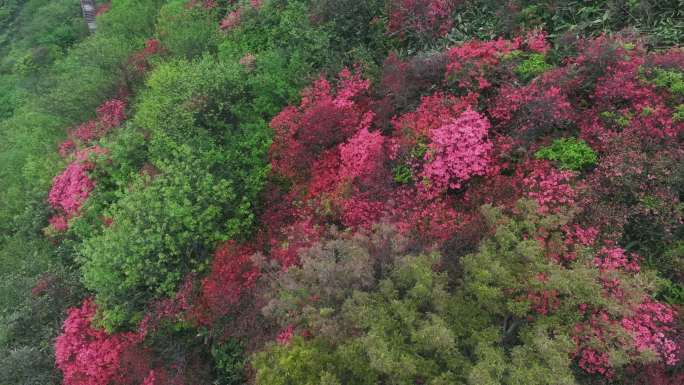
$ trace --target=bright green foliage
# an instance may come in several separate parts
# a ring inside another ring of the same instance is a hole
[[[315,69],[323,67],[330,51],[328,32],[312,26],[307,2],[297,0],[288,2],[276,1],[265,2],[259,12],[247,11],[242,15],[240,25],[229,32],[226,38],[219,46],[219,57],[223,62],[240,63],[242,83],[246,89],[247,95],[240,99],[241,104],[235,106],[244,118],[264,118],[264,125],[285,106],[296,101],[302,88],[306,85],[308,77],[315,75]]]
[[[570,369],[570,353],[574,347],[569,334],[574,323],[581,319],[576,310],[580,303],[603,303],[602,298],[592,298],[593,294],[602,290],[595,280],[597,271],[581,266],[569,271],[549,260],[543,249],[533,235],[548,231],[553,240],[555,230],[565,223],[566,219],[554,216],[539,217],[533,204],[525,202],[518,207],[522,214],[519,220],[507,218],[499,211],[490,207],[483,208],[483,212],[490,224],[498,223],[494,236],[481,243],[479,252],[466,256],[462,261],[464,272],[464,286],[462,294],[462,308],[471,310],[461,313],[460,321],[467,346],[476,353],[473,358],[475,365],[469,375],[469,384],[527,384],[574,384],[574,378]],[[562,310],[549,317],[542,317],[532,324],[526,319],[531,310],[529,303],[515,295],[525,296],[527,290],[542,285],[535,277],[541,272],[550,277],[545,290],[560,290]]]
[[[79,4],[69,0],[33,0],[28,2],[15,22],[18,28],[16,32],[22,39],[20,45],[27,48],[40,46],[44,47],[55,46],[63,49],[67,48],[85,36],[88,31],[81,15]]]
[[[671,70],[666,70],[659,68],[653,68],[653,77],[648,80],[655,85],[664,88],[674,95],[684,96],[684,73],[679,71]]]
[[[237,130],[237,120],[230,110],[234,107],[230,102],[243,91],[241,81],[242,71],[238,63],[218,62],[208,56],[194,61],[182,60],[174,60],[159,66],[151,73],[147,82],[148,89],[144,92],[136,109],[137,113],[133,118],[134,125],[152,134],[153,147],[157,145],[164,146],[163,139],[186,144],[195,149],[210,146]],[[152,158],[166,158],[174,155],[164,152],[162,147],[159,151],[153,150]]]
[[[401,164],[394,168],[393,173],[393,178],[395,182],[400,183],[410,183],[413,179],[412,172],[409,166]]]
[[[249,74],[245,79],[249,96],[242,100],[244,115],[261,116],[268,122],[284,106],[295,102],[308,77],[315,75],[315,69],[319,69],[325,65],[330,49],[329,37],[326,31],[312,26],[307,2],[298,0],[289,2],[277,1],[265,2],[259,12],[247,11],[242,15],[240,25],[230,32],[219,48],[219,56],[221,60],[235,63],[242,62],[244,73]]]
[[[129,143],[129,148],[115,146],[115,161],[121,169],[109,166],[111,184],[121,187],[114,200],[106,191],[94,195],[90,206],[94,211],[83,216],[92,219],[104,215],[114,220],[112,225],[101,229],[100,234],[93,230],[78,231],[85,238],[80,250],[84,281],[96,294],[104,325],[113,328],[135,319],[136,313],[152,298],[171,295],[185,274],[192,271],[201,271],[217,242],[228,239],[239,239],[246,235],[254,221],[252,210],[268,169],[265,162],[267,141],[265,124],[260,125],[240,119],[242,111],[235,112],[230,102],[240,91],[241,66],[218,63],[208,57],[196,62],[174,61],[157,68],[148,81],[149,90],[142,96],[132,126],[151,135],[147,147],[138,142],[141,137],[131,132],[123,138],[137,139]],[[151,178],[131,174],[134,168],[125,157],[132,154],[142,157],[147,150],[147,160],[159,175]],[[109,208],[106,201],[114,201]]]
[[[592,309],[601,309],[617,319],[630,315],[643,296],[653,294],[655,277],[651,272],[636,275],[614,272],[612,277],[619,280],[622,289],[632,294],[628,299],[597,295],[603,291],[601,276],[593,261],[595,251],[575,244],[575,259],[566,267],[550,258],[549,253],[563,256],[569,251],[563,244],[562,228],[570,218],[564,215],[540,216],[532,202],[520,201],[517,206],[518,215],[508,218],[499,210],[486,206],[481,210],[490,224],[498,224],[494,235],[482,243],[478,252],[465,257],[462,261],[464,271],[463,306],[471,310],[463,319],[464,333],[473,333],[467,344],[476,352],[476,364],[470,375],[470,383],[551,384],[575,384],[571,366],[571,353],[576,349],[572,339],[573,327],[584,318],[578,310],[581,303]],[[628,344],[612,344],[606,347],[614,367],[620,367],[633,360],[638,362],[646,358],[632,356]],[[538,309],[528,298],[528,292],[553,292],[558,301],[554,306]],[[536,238],[542,234],[548,246],[544,247]]]
[[[47,79],[52,90],[41,98],[41,105],[53,114],[75,123],[90,118],[100,102],[116,92],[118,85],[118,81],[125,67],[125,61],[134,48],[129,42],[117,37],[108,37],[104,35],[97,35],[83,42],[71,50],[69,55],[55,64],[54,71]]]
[[[679,240],[673,244],[658,257],[656,268],[658,268],[660,276],[665,277],[661,291],[661,295],[668,303],[673,304],[680,305],[684,304],[684,284],[679,278],[681,273],[684,269],[684,241]]]
[[[152,36],[155,30],[155,23],[161,6],[167,2],[167,0],[115,0],[111,2],[111,9],[97,18],[98,34],[105,34],[112,37],[117,37],[141,46],[144,41]]]
[[[296,338],[287,346],[273,346],[268,350],[257,355],[254,360],[258,384],[305,384],[335,378],[338,384],[376,384],[382,377],[395,384],[413,384],[419,378],[430,384],[451,384],[464,369],[464,359],[456,348],[451,319],[455,298],[447,292],[447,274],[435,271],[434,267],[440,261],[437,256],[402,256],[406,243],[389,228],[380,225],[369,237],[359,235],[349,238],[345,236],[315,245],[301,253],[302,267],[293,267],[278,277],[271,301],[265,310],[269,316],[280,320],[282,326],[290,324],[298,325],[321,337],[309,342]]]
[[[554,141],[551,146],[546,147],[539,150],[535,153],[535,158],[556,161],[560,169],[580,171],[588,167],[596,164],[597,160],[597,154],[583,140],[579,140],[575,138],[561,138]]]
[[[256,383],[263,385],[336,385],[347,384],[370,385],[376,383],[371,376],[355,376],[350,372],[363,373],[368,369],[368,363],[356,356],[354,351],[348,351],[344,346],[336,349],[322,339],[315,339],[307,342],[300,337],[296,337],[287,345],[272,345],[269,349],[255,355],[252,364],[256,370]],[[349,382],[343,381],[342,378],[348,379]]]
[[[121,321],[118,317],[129,314],[151,297],[172,294],[186,272],[201,269],[214,244],[225,237],[238,235],[250,219],[249,203],[237,197],[231,181],[214,177],[207,170],[218,166],[210,160],[194,159],[190,153],[183,163],[171,163],[160,169],[161,175],[150,181],[140,178],[130,187],[130,191],[111,207],[107,213],[113,220],[113,225],[104,229],[102,234],[86,239],[80,249],[81,259],[83,263],[83,278],[86,286],[97,293],[97,298],[104,311],[105,325],[110,326]],[[115,309],[113,314],[106,313],[108,309]]]
[[[456,383],[466,367],[466,363],[456,344],[457,333],[453,330],[456,307],[455,299],[447,290],[447,278],[445,273],[435,272],[434,265],[439,262],[438,256],[409,256],[398,260],[390,275],[379,282],[377,291],[372,293],[355,292],[343,307],[346,319],[363,332],[359,340],[371,368],[379,378],[388,378],[390,383],[407,385],[415,383],[418,378],[429,384],[441,384]]]
[[[545,61],[545,55],[541,54],[531,54],[527,59],[523,61],[515,67],[515,72],[522,80],[527,81],[531,80],[538,75],[547,71],[554,67]]]
[[[622,114],[611,111],[605,111],[600,113],[601,118],[611,125],[617,125],[618,128],[623,129],[629,126],[631,122],[632,117],[630,113]]]
[[[11,224],[13,218],[32,205],[41,201],[60,165],[57,155],[52,152],[54,148],[54,138],[60,135],[60,121],[47,114],[37,112],[28,108],[21,108],[14,116],[0,123],[0,161],[5,166],[0,169],[0,192],[4,198],[0,202],[0,229],[7,235],[14,232],[9,229],[17,224]],[[46,154],[54,155],[46,158]]]
[[[96,107],[121,84],[121,76],[127,56],[135,44],[142,45],[146,34],[151,33],[156,15],[155,1],[114,1],[112,10],[98,19],[99,31],[97,36],[88,36],[79,3],[71,0],[1,0],[0,6],[0,143],[0,265],[0,350],[0,384],[60,384],[60,379],[55,370],[52,342],[60,329],[66,307],[77,305],[85,295],[80,287],[77,269],[71,266],[73,255],[65,245],[57,247],[45,237],[42,231],[50,215],[45,200],[53,178],[64,165],[56,151],[56,145],[63,139],[65,129],[77,122],[94,115]],[[32,294],[32,289],[39,282],[47,289]]]
[[[328,47],[328,34],[313,27],[309,18],[307,1],[294,0],[292,1],[270,1],[265,3],[258,13],[246,13],[241,19],[240,25],[235,29],[229,32],[226,41],[220,45],[220,57],[225,58],[231,58],[238,60],[248,53],[257,54],[264,51],[277,50],[292,61],[296,61],[310,68],[319,67],[325,60]]]
[[[16,76],[0,76],[0,89],[6,90],[0,96],[0,120],[3,120],[12,116],[17,103],[17,97],[15,89],[16,85]]]
[[[684,104],[679,104],[675,109],[675,111],[673,115],[673,121],[676,122],[684,122]]]
[[[63,53],[72,45],[87,36],[87,29],[82,19],[79,5],[69,0],[6,0],[0,3],[0,73],[4,76],[7,70],[23,58],[27,58],[34,63],[39,65],[42,69]]]

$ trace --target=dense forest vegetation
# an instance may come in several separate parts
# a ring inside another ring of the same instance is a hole
[[[660,385],[684,382],[684,0],[97,0],[97,31],[89,32],[78,0],[0,0],[0,385],[286,385],[609,384]]]

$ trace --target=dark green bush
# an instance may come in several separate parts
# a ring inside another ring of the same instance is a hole
[[[191,58],[210,53],[215,53],[219,39],[218,21],[215,13],[203,7],[192,7],[188,9],[185,1],[171,1],[163,6],[159,13],[156,33],[163,45],[173,56]]]
[[[672,45],[682,41],[684,37],[684,2],[680,0],[640,0],[636,1],[616,0],[576,0],[559,2],[550,0],[537,1],[527,0],[517,0],[506,2],[494,0],[463,1],[458,11],[458,21],[451,38],[462,39],[474,36],[482,38],[493,38],[501,34],[512,36],[522,31],[538,28],[542,28],[548,32],[553,40],[569,36],[594,36],[604,33],[613,33],[631,29],[648,35],[649,42],[656,46]]]
[[[228,340],[222,343],[214,343],[211,348],[211,354],[214,360],[215,376],[219,385],[237,385],[244,384],[245,378],[245,367],[244,348],[238,340],[230,337]]]

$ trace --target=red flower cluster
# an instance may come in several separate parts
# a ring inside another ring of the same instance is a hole
[[[128,60],[130,66],[136,71],[140,74],[143,74],[149,70],[150,66],[150,60],[153,56],[161,54],[165,52],[164,48],[159,40],[153,38],[149,39],[145,42],[145,46],[142,50],[132,54]]]
[[[274,143],[271,149],[271,161],[274,171],[285,177],[305,177],[313,165],[315,157],[334,146],[343,142],[362,128],[369,128],[373,115],[362,101],[371,83],[348,70],[343,70],[340,74],[340,81],[336,91],[333,91],[331,84],[322,77],[303,93],[299,107],[288,107],[272,120],[271,125],[275,132]]]
[[[104,102],[97,110],[97,117],[99,125],[105,133],[112,128],[120,126],[126,118],[125,109],[127,104],[123,101],[118,99],[113,99]],[[146,49],[155,49],[157,48],[147,46]]]
[[[92,169],[91,165],[83,162],[75,161],[68,166],[62,173],[54,178],[52,187],[48,196],[48,201],[53,208],[64,213],[67,219],[77,215],[80,208],[87,198],[89,194],[94,188],[94,182],[88,177],[88,171]],[[54,219],[50,222],[57,228],[63,228],[65,223],[64,219]]]
[[[532,30],[527,34],[526,38],[525,43],[529,50],[537,53],[546,54],[551,48],[546,38],[547,36],[546,32],[542,30]]]
[[[48,195],[48,203],[58,213],[49,219],[52,230],[59,232],[65,231],[68,227],[68,220],[79,215],[80,209],[85,202],[95,186],[95,182],[90,178],[89,172],[95,167],[90,158],[93,155],[105,155],[107,150],[98,146],[94,146],[80,151],[74,154],[74,159],[66,168],[63,172],[55,177]]]
[[[239,26],[241,21],[242,8],[239,8],[230,12],[221,20],[220,25],[220,29],[224,31],[229,31]]]
[[[675,319],[673,310],[669,307],[660,303],[654,302],[644,302],[637,308],[633,317],[622,318],[621,326],[632,334],[637,351],[641,352],[646,350],[654,352],[661,356],[664,362],[668,365],[674,365],[678,362],[677,355],[678,348],[676,343],[664,334],[672,331],[671,326]]]
[[[96,16],[99,16],[107,12],[111,9],[111,1],[109,1],[98,6],[96,10]]]
[[[545,213],[557,211],[561,207],[569,207],[575,204],[576,193],[571,183],[576,174],[571,171],[561,171],[554,168],[547,161],[535,161],[529,165],[531,172],[522,180],[526,188],[526,195],[537,202],[540,212]]]
[[[285,329],[280,332],[277,338],[277,342],[282,345],[285,345],[289,343],[294,336],[294,325],[290,325]]]
[[[434,36],[443,36],[449,32],[453,24],[453,19],[450,17],[458,2],[455,0],[393,0],[390,4],[389,24],[388,27],[389,32],[404,37],[408,31],[421,35]]]
[[[202,291],[203,299],[207,306],[212,320],[230,312],[232,307],[238,304],[245,292],[253,288],[260,274],[259,269],[251,262],[251,255],[255,252],[249,247],[238,245],[234,242],[227,242],[217,248],[212,265],[211,273],[202,282]]]
[[[486,42],[478,41],[473,41],[454,47],[448,51],[447,78],[457,78],[459,86],[466,89],[477,89],[482,90],[492,86],[491,82],[485,76],[490,69],[500,63],[504,55],[520,48],[521,43],[521,39],[517,39],[512,41],[501,39]]]
[[[69,309],[68,316],[63,325],[63,333],[57,337],[55,344],[55,357],[57,366],[62,372],[64,385],[99,385],[117,383],[122,383],[126,373],[121,371],[121,360],[125,351],[139,342],[137,334],[129,333],[110,335],[104,331],[94,328],[91,323],[96,311],[96,306],[92,300],[88,299],[83,302],[82,307]]]
[[[97,119],[88,121],[80,125],[68,133],[68,138],[59,145],[59,152],[62,157],[67,157],[79,148],[79,145],[86,145],[97,139],[101,138],[114,128],[120,126],[126,118],[126,102],[119,99],[111,99],[106,101],[97,108]]]

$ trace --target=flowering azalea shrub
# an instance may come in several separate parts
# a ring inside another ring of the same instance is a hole
[[[81,162],[74,162],[67,167],[62,174],[58,175],[53,181],[53,185],[48,196],[48,200],[55,209],[61,209],[69,216],[75,215],[94,187],[92,182],[88,176],[89,165]]]
[[[521,43],[520,39],[512,40],[499,39],[487,42],[474,41],[453,47],[447,51],[448,59],[448,63],[446,69],[446,76],[449,80],[454,82],[460,87],[473,90],[482,90],[492,86],[492,82],[487,79],[487,73],[492,71],[494,67],[501,63],[505,56],[520,48]]]
[[[94,159],[100,156],[106,155],[107,150],[98,146],[94,146],[77,152],[73,156],[73,160],[62,173],[58,175],[53,179],[51,188],[48,195],[48,202],[56,213],[49,221],[51,231],[62,232],[68,229],[68,221],[73,218],[79,216],[81,208],[95,187],[95,181],[90,177],[89,173],[95,168]]]
[[[97,118],[82,124],[69,132],[68,138],[59,145],[58,152],[63,158],[71,160],[64,171],[53,179],[52,186],[48,195],[48,201],[57,214],[49,219],[49,232],[61,233],[68,229],[68,221],[72,218],[79,216],[81,207],[95,187],[95,181],[88,175],[95,167],[94,158],[106,154],[108,150],[97,145],[89,145],[96,140],[104,136],[113,129],[120,126],[126,119],[126,102],[120,99],[109,99],[98,107],[96,112]]]
[[[449,32],[453,24],[451,17],[458,0],[394,0],[390,1],[388,32],[404,37],[409,33],[413,33],[430,37],[438,36],[442,36]]]
[[[63,373],[65,385],[95,385],[115,383],[122,383],[126,373],[122,371],[120,362],[125,351],[137,343],[140,338],[134,333],[128,333],[109,335],[105,331],[92,327],[92,321],[95,314],[96,307],[93,301],[88,299],[83,302],[82,307],[70,309],[63,326],[63,333],[55,340],[55,352],[56,364]]]
[[[430,140],[429,149],[425,156],[428,161],[424,167],[423,176],[433,184],[432,188],[439,189],[451,188],[458,189],[473,176],[486,174],[489,166],[492,146],[487,140],[487,136],[490,125],[486,118],[471,110],[467,110],[451,123],[442,126],[430,132],[429,136]]]
[[[134,70],[141,74],[144,73],[150,69],[150,62],[152,58],[161,54],[165,51],[159,40],[154,38],[146,40],[144,49],[133,54],[129,57],[128,61]]]
[[[238,304],[245,293],[253,289],[260,274],[259,270],[253,263],[251,259],[253,252],[250,248],[237,245],[233,242],[229,242],[220,246],[215,252],[211,272],[202,282],[202,297],[203,301],[209,309],[210,317],[215,318],[220,317],[232,311]]]
[[[369,126],[372,115],[363,105],[355,100],[363,97],[368,90],[370,83],[347,69],[340,73],[340,82],[337,90],[333,91],[331,84],[325,79],[319,79],[303,93],[301,102],[298,108],[288,107],[272,120],[271,125],[276,133],[271,151],[271,157],[274,170],[284,176],[293,177],[298,173],[304,172],[312,166],[310,158],[347,139],[358,130]]]
[[[97,118],[81,124],[68,132],[68,138],[59,145],[59,152],[61,156],[66,158],[75,153],[77,149],[85,147],[96,140],[101,138],[113,129],[120,126],[126,119],[126,101],[119,99],[111,99],[106,101],[97,108]]]

